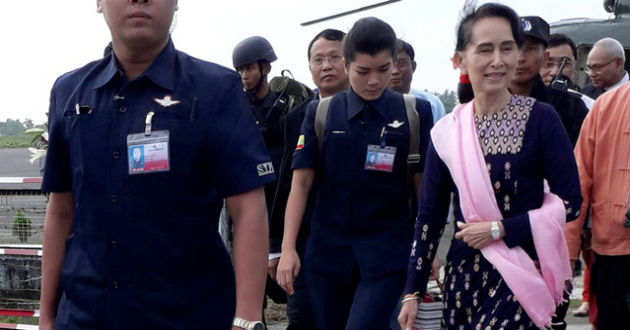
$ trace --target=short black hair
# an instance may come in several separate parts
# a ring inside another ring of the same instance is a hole
[[[464,6],[457,29],[457,41],[455,51],[464,51],[471,41],[472,35],[472,26],[478,21],[483,18],[494,17],[499,17],[507,20],[511,27],[513,37],[519,49],[523,46],[523,34],[519,16],[513,9],[505,5],[496,3],[486,3],[476,9],[476,1],[467,1]]]
[[[323,38],[330,41],[338,41],[342,42],[344,38],[346,35],[346,33],[336,29],[325,29],[316,35],[311,41],[308,46],[307,52],[308,60],[310,61],[311,50],[312,46],[318,39]]]
[[[389,24],[375,17],[367,17],[358,20],[349,31],[344,42],[344,57],[348,66],[354,60],[357,52],[364,53],[374,56],[381,51],[386,50],[390,52],[394,59],[396,55],[396,34]]]
[[[567,35],[561,34],[552,34],[549,36],[548,43],[548,47],[546,48],[556,47],[567,44],[571,49],[574,59],[577,59],[577,49],[575,43]]]
[[[413,48],[410,44],[405,41],[401,39],[397,39],[396,44],[396,53],[404,52],[410,57],[411,61],[414,61],[415,55],[414,49]]]

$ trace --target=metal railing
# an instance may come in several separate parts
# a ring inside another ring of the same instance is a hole
[[[41,285],[41,261],[44,218],[48,197],[40,191],[41,178],[14,178],[0,177],[0,328],[17,329],[37,329],[37,318],[39,314],[39,297]]]

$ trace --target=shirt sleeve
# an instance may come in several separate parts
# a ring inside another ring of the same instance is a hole
[[[301,129],[295,150],[293,154],[292,165],[292,169],[308,168],[315,169],[319,156],[319,146],[314,126],[315,126],[315,116],[319,100],[317,100],[312,102],[308,105],[305,117]],[[322,133],[322,139],[324,134]]]
[[[446,165],[439,157],[431,141],[429,141],[426,156],[426,162],[420,194],[419,209],[415,225],[414,237],[411,249],[407,274],[407,281],[404,294],[418,292],[422,297],[426,291],[426,286],[431,269],[433,260],[437,252],[439,241],[445,227],[450,201],[451,186],[452,180]]]
[[[543,164],[543,174],[549,185],[551,192],[559,196],[564,202],[568,222],[577,218],[580,213],[580,206],[582,200],[576,162],[567,133],[559,117],[552,108],[537,110],[545,114],[539,122],[541,126],[538,131],[541,150],[541,156]],[[508,247],[521,246],[525,244],[531,244],[533,240],[528,213],[522,213],[504,219],[503,223],[506,235],[504,239]],[[546,143],[553,140],[555,143]]]
[[[446,115],[445,111],[444,106],[440,99],[436,97],[434,103],[432,103],[433,117],[434,124],[437,121]]]
[[[215,124],[210,126],[214,131],[209,133],[211,137],[208,142],[211,146],[211,153],[217,152],[211,155],[213,171],[212,175],[213,181],[220,196],[225,197],[239,194],[262,186],[275,180],[274,169],[260,133],[256,125],[245,95],[242,90],[240,81],[235,77],[220,102],[213,119]]]
[[[566,224],[565,229],[565,235],[569,252],[569,256],[571,260],[575,260],[579,258],[581,242],[580,234],[581,235],[584,223],[588,214],[587,210],[591,202],[591,191],[593,184],[593,160],[595,149],[595,141],[597,130],[597,125],[600,108],[603,102],[599,100],[584,120],[578,140],[575,149],[575,157],[578,165],[581,194],[583,198],[579,216],[575,221]]]
[[[569,138],[557,114],[553,110],[547,111],[550,115],[542,121],[542,127],[539,131],[543,154],[542,157],[543,162],[544,176],[548,183],[551,192],[559,196],[564,202],[567,222],[575,220],[580,215],[580,208],[582,201],[578,171],[576,161]],[[554,143],[547,143],[552,140]]]
[[[56,104],[55,87],[53,87],[50,98],[48,125],[49,129],[49,138],[44,170],[43,180],[41,189],[45,192],[67,192],[72,190],[72,175],[69,152],[69,147],[64,136],[64,122],[63,109],[58,109]]]

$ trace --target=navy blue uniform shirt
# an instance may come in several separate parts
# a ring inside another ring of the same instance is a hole
[[[386,89],[377,100],[365,102],[350,88],[347,92],[337,93],[331,100],[324,132],[322,149],[320,154],[314,128],[314,121],[318,100],[309,104],[302,128],[305,144],[295,152],[292,165],[293,169],[314,168],[317,191],[305,259],[305,267],[310,271],[322,273],[349,281],[356,263],[363,278],[376,277],[405,269],[413,230],[408,218],[409,209],[407,197],[409,136],[410,132],[403,97],[399,94]],[[380,145],[380,134],[385,128],[386,145],[397,147],[392,173],[364,170],[368,145]],[[422,171],[429,132],[433,124],[430,103],[417,99],[416,109],[419,113],[420,163],[413,167],[413,171]],[[397,127],[387,126],[396,120],[405,124]]]
[[[66,252],[60,278],[62,293],[55,328],[229,328],[235,310],[235,284],[230,259],[216,229],[223,197],[243,193],[273,181],[275,176],[259,166],[270,161],[252,115],[238,75],[232,70],[196,59],[176,50],[170,40],[166,47],[144,73],[130,82],[122,73],[114,56],[110,55],[60,77],[52,88],[49,118],[50,140],[42,190],[50,192],[72,192],[74,199],[73,233],[66,243]],[[146,114],[154,110],[152,130],[169,130],[170,172],[128,175],[127,135],[144,132]],[[180,104],[164,107],[157,103],[168,95]],[[87,110],[77,115],[76,103]]]

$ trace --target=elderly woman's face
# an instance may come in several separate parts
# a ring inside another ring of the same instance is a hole
[[[512,34],[511,26],[506,19],[498,17],[488,17],[481,19],[472,25],[471,30],[471,40],[465,51],[459,53],[460,58],[459,65],[462,70],[468,74],[474,91],[477,96],[484,94],[500,92],[505,90],[513,77],[515,68],[518,61],[518,48]]]

